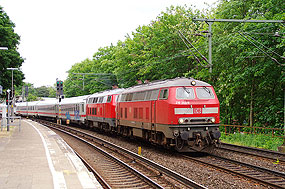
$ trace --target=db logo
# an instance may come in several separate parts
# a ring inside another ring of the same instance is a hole
[[[193,110],[194,114],[201,114],[202,112],[201,108],[194,108]]]

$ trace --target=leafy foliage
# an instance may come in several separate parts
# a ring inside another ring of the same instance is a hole
[[[20,96],[24,97],[23,96],[25,93],[25,87],[23,86],[28,86],[28,94],[27,101],[37,101],[42,99],[43,97],[47,98],[54,98],[56,97],[56,93],[55,86],[54,87],[48,86],[50,87],[43,86],[36,88],[30,83],[23,83],[23,85],[17,86],[15,89],[15,95],[19,97]]]
[[[284,121],[284,109],[283,105],[284,85],[284,57],[284,38],[275,36],[276,32],[284,35],[284,28],[283,24],[265,23],[215,23],[214,36],[215,47],[213,51],[215,66],[215,77],[217,81],[214,86],[219,90],[218,94],[221,104],[221,115],[223,123],[231,123],[236,120],[239,124],[246,122],[252,125],[263,125],[282,128]],[[258,0],[242,1],[230,0],[232,1],[221,1],[214,13],[214,18],[223,18],[271,20],[284,20],[283,6],[280,1],[273,0],[267,1]]]
[[[94,55],[92,60],[87,59],[74,65],[69,72],[68,78],[64,83],[67,96],[75,96],[92,93],[111,88],[111,84],[117,84],[121,87],[128,87],[136,84],[136,80],[155,80],[186,76],[191,77],[205,81],[213,85],[219,98],[221,106],[221,122],[226,123],[233,123],[253,125],[263,125],[282,128],[284,123],[284,55],[284,25],[273,23],[224,23],[214,22],[213,27],[213,73],[209,73],[209,65],[202,57],[208,54],[207,36],[202,37],[201,33],[209,28],[205,22],[193,22],[192,19],[196,17],[203,17],[231,19],[284,20],[284,4],[277,0],[251,0],[247,1],[237,0],[220,0],[216,8],[204,13],[185,6],[171,7],[161,14],[148,25],[140,26],[131,35],[127,35],[124,41],[120,41],[115,45],[100,48]],[[89,73],[101,75],[84,75],[84,91],[83,87],[83,76],[71,73]]]
[[[3,87],[3,91],[6,91],[7,89],[11,89],[11,77],[12,71],[6,69],[9,68],[20,68],[23,62],[23,58],[21,58],[19,53],[17,51],[17,47],[19,43],[20,39],[19,35],[17,35],[14,31],[15,24],[10,20],[8,16],[4,11],[2,7],[0,5],[0,47],[6,47],[9,49],[7,50],[0,50],[0,83]],[[21,84],[24,77],[23,73],[20,71],[13,71],[14,83],[16,86]]]

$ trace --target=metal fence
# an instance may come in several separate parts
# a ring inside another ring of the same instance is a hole
[[[9,131],[9,127],[12,126],[17,126],[19,127],[19,131],[21,131],[21,118],[20,116],[16,116],[14,117],[3,117],[1,120],[1,130],[2,132],[3,128],[7,128],[7,131]],[[14,121],[17,120],[19,121]]]
[[[250,126],[232,125],[223,125],[223,123],[220,127],[220,130],[225,132],[226,135],[236,132],[242,133],[253,134],[263,134],[268,136],[277,137],[283,138],[285,134],[284,131],[285,133],[284,129],[277,128],[261,127]]]

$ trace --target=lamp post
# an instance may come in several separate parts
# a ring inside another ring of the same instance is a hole
[[[7,70],[11,70],[12,72],[12,81],[11,94],[12,100],[11,98],[12,101],[11,114],[13,117],[14,110],[13,112],[14,104],[14,88],[13,84],[14,86],[13,79],[13,71],[16,70],[20,70],[17,68],[7,68]]]
[[[7,131],[9,131],[9,120],[10,122],[9,118],[10,120],[10,114],[9,116],[10,113],[9,102],[10,104],[9,100],[10,102],[9,96],[10,98],[10,92],[11,92],[9,88],[7,91],[7,101],[8,99],[7,103],[8,101],[7,110]]]

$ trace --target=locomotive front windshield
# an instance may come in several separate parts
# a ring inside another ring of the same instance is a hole
[[[193,88],[189,88],[183,87],[181,88],[177,88],[176,93],[176,98],[179,99],[194,99],[195,97]]]
[[[198,98],[201,99],[214,99],[215,97],[211,88],[205,87],[201,87],[203,88],[198,88],[196,89],[197,95]]]
[[[185,99],[183,100],[191,99],[195,99],[195,96],[194,89],[192,88],[181,87],[176,89],[176,98],[179,99]],[[205,87],[199,87],[195,89],[196,91],[197,98],[202,99],[214,99],[215,97],[213,92],[211,88]]]

